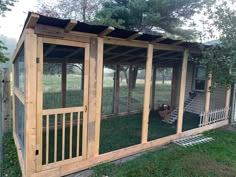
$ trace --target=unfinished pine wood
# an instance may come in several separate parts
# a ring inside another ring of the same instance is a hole
[[[88,144],[87,146],[88,136],[88,113],[89,95],[89,82],[90,64],[90,44],[87,44],[85,50],[84,67],[84,101],[83,119],[83,128],[82,151],[82,156],[83,160],[86,159],[87,159],[87,150]]]
[[[4,133],[8,132],[11,128],[11,124],[10,111],[10,80],[10,72],[8,68],[3,68],[2,72],[3,80],[3,89],[0,91],[4,91],[1,93],[5,93],[2,96],[3,101],[2,104],[2,117],[4,121],[3,124],[3,131]]]
[[[147,56],[146,67],[145,82],[144,99],[143,113],[142,130],[142,138],[141,140],[142,144],[145,143],[147,143],[148,135],[148,123],[149,119],[150,105],[151,81],[152,68],[153,52],[153,46],[154,45],[150,44],[148,46]]]
[[[227,87],[229,88],[226,88],[226,92],[225,103],[225,108],[229,108],[230,106],[230,101],[231,91],[231,87]]]
[[[109,26],[108,28],[101,32],[98,36],[101,37],[107,36],[109,34],[116,28]]]
[[[210,98],[211,94],[210,90],[212,79],[212,75],[213,74],[209,73],[206,84],[206,88],[205,99],[205,103],[204,110],[206,114],[205,121],[205,125],[209,124],[208,123],[208,114],[210,106]]]
[[[15,124],[16,123],[15,118],[15,94],[13,89],[12,100],[12,113],[13,127],[13,134],[16,133],[16,129]],[[12,66],[12,88],[16,87],[15,86],[15,82],[14,84],[15,80],[15,68],[13,63]]]
[[[14,63],[16,59],[18,54],[19,54],[19,52],[21,49],[23,47],[26,35],[26,30],[24,30],[21,35],[19,40],[16,46],[16,48],[13,54],[12,59],[12,63]]]
[[[37,150],[36,141],[36,122],[37,112],[36,105],[37,101],[36,97],[37,93],[36,94],[37,86],[36,82],[37,78],[37,68],[36,64],[37,50],[37,37],[32,29],[26,29],[26,35],[24,51],[25,53],[25,153],[25,170],[26,176],[31,176],[36,170],[36,148]]]
[[[76,153],[77,158],[79,155],[79,149],[80,135],[80,112],[78,112],[77,123],[77,140]]]
[[[49,159],[49,117],[47,114],[46,119],[46,165],[48,165]]]
[[[114,113],[117,114],[119,113],[119,94],[120,84],[119,80],[120,76],[120,66],[118,65],[117,64],[115,74],[114,85],[115,89],[114,90],[114,101],[113,99],[114,103]]]
[[[65,28],[65,32],[68,33],[77,25],[77,20],[71,19],[68,23]]]
[[[36,163],[36,169],[37,171],[41,171],[42,165],[42,128],[43,130],[42,123],[42,118],[43,100],[43,39],[40,37],[38,37],[37,48],[37,56],[39,61],[37,64],[37,103],[36,107],[37,111],[37,118],[36,116],[37,122],[37,141],[36,139],[38,153]]]
[[[85,109],[82,107],[71,107],[67,108],[64,108],[50,109],[43,110],[42,113],[44,115],[55,114],[59,114],[72,112],[76,112],[80,111],[81,112]]]
[[[184,52],[184,54],[182,62],[182,66],[181,77],[179,95],[179,109],[178,113],[177,128],[177,134],[181,133],[182,131],[183,117],[184,109],[185,93],[186,83],[187,73],[187,69],[188,59],[189,51],[186,49]]]
[[[21,93],[23,92],[18,88],[14,86],[14,93],[23,104],[25,103],[24,94],[25,93]]]
[[[38,14],[32,13],[31,14],[29,18],[27,23],[26,24],[26,28],[34,28],[38,21],[40,17]]]
[[[90,59],[89,70],[90,68],[89,75],[89,94],[88,113],[88,137],[87,144],[88,142],[87,149],[87,158],[90,158],[95,156],[95,134],[96,114],[96,92],[97,76],[95,75],[99,74],[97,72],[98,48],[98,39],[96,38],[92,38],[90,44]]]
[[[98,38],[98,43],[97,48],[98,46],[97,53],[97,74],[96,74],[97,76],[96,81],[97,79],[96,88],[96,112],[95,129],[95,149],[94,152],[96,157],[99,153],[100,135],[100,129],[102,110],[102,100],[103,78],[103,57],[104,45],[103,40],[102,38]]]
[[[67,80],[67,65],[64,61],[62,64],[62,75],[61,79],[62,79],[61,83],[62,93],[62,107],[65,108],[66,106],[66,94]]]
[[[57,136],[58,138],[57,132],[58,120],[58,116],[59,115],[55,114],[54,125],[54,162],[58,161],[57,160]]]
[[[155,108],[155,96],[156,82],[156,74],[157,68],[154,64],[153,68],[152,77],[152,92],[151,96],[152,94],[151,101],[151,109],[154,110]]]
[[[65,127],[66,129],[65,124],[66,114],[64,114],[66,113],[62,114],[62,161],[64,161],[65,157]]]
[[[73,112],[71,112],[70,115],[70,138],[69,153],[69,157],[71,160],[72,156],[72,147],[73,133]]]
[[[51,38],[43,37],[43,42],[46,43],[59,45],[74,46],[81,47],[85,48],[87,45],[86,43],[73,41],[65,40],[61,39],[57,39]]]
[[[139,33],[136,33],[128,37],[127,40],[133,40],[137,38],[142,35],[144,34],[141,32],[137,32]]]

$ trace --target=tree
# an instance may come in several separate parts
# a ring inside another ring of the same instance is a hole
[[[61,0],[49,2],[44,0],[45,1],[38,1],[38,13],[49,16],[54,17],[69,18],[78,20],[84,22],[91,22],[97,11],[101,6],[101,5],[104,0]]]
[[[202,47],[203,56],[195,60],[195,62],[205,65],[207,70],[207,74],[212,73],[212,85],[211,89],[213,90],[217,85],[225,85],[228,87],[230,87],[235,78],[236,60],[236,2],[233,0],[229,0],[227,1],[221,1],[216,4],[214,8],[208,9],[204,15],[208,17],[209,20],[205,21],[204,24],[205,28],[201,36],[203,36],[202,39],[207,38],[219,38],[218,42],[216,41],[214,45],[210,47]]]
[[[162,84],[165,84],[165,81],[168,76],[170,76],[171,70],[171,68],[167,68],[161,67],[156,70],[160,73],[161,76]]]
[[[17,0],[0,0],[0,15],[4,17],[5,16],[5,12],[8,11],[10,11],[12,6],[13,6],[16,1]],[[5,53],[7,49],[4,45],[2,41],[0,41],[0,63],[4,62],[2,63],[4,63],[9,60],[8,57],[6,57]]]
[[[186,39],[194,39],[195,35],[193,30],[187,30],[182,28],[191,17],[196,13],[200,11],[203,7],[212,5],[215,0],[145,0],[111,0],[103,3],[103,7],[96,15],[95,22],[100,24],[109,25],[126,29],[131,30],[136,30],[148,33],[152,33],[163,32],[174,35],[182,37]]]

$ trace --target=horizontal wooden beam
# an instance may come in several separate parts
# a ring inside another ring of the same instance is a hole
[[[157,43],[163,41],[167,39],[166,37],[160,37],[156,39],[155,38],[152,42],[151,40],[151,43]]]
[[[101,37],[107,36],[108,34],[112,32],[115,28],[110,26],[108,28],[101,32],[98,36]]]
[[[26,28],[34,28],[38,21],[40,17],[38,14],[32,13],[30,16],[26,25]]]
[[[144,34],[141,32],[137,32],[139,33],[136,33],[128,37],[127,40],[133,40],[137,38],[142,35]]]
[[[71,19],[68,23],[65,28],[65,32],[68,33],[77,25],[77,20],[75,20]]]

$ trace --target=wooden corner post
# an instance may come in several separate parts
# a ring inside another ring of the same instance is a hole
[[[148,48],[147,54],[146,67],[145,83],[144,98],[143,114],[142,129],[142,137],[141,142],[143,143],[147,143],[148,137],[148,125],[149,117],[150,107],[150,103],[151,85],[151,80],[152,70],[153,52],[153,45],[149,43]]]
[[[36,60],[37,56],[37,37],[34,33],[34,29],[26,29],[25,48],[24,47],[25,59],[25,171],[26,177],[28,177],[35,173],[36,169],[36,116],[37,118],[36,112],[37,114],[36,107],[36,94],[37,86],[36,88],[37,72],[37,64]]]
[[[118,115],[117,114],[119,113],[119,96],[120,80],[120,67],[118,64],[116,67],[114,81],[114,100],[113,98],[114,106],[114,114]]]
[[[179,102],[179,104],[178,118],[177,127],[177,134],[178,134],[182,132],[183,120],[184,108],[185,94],[186,80],[187,68],[189,52],[188,49],[185,49],[183,58],[182,63],[181,79],[180,84]]]
[[[99,148],[100,126],[101,115],[102,99],[102,94],[103,64],[103,39],[99,38],[91,38],[90,44],[89,73],[89,90],[88,97],[89,95],[88,110],[88,128],[87,132],[88,132],[87,136],[88,140],[87,147],[87,158],[91,158],[97,156],[99,153]]]

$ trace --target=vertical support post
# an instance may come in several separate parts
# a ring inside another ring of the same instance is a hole
[[[15,118],[15,96],[14,92],[15,84],[15,66],[13,62],[12,67],[12,114],[13,128],[13,135],[15,136],[16,131]]]
[[[36,161],[37,159],[36,169],[38,172],[41,171],[42,165],[42,145],[43,147],[42,140],[42,130],[43,128],[42,123],[42,119],[43,101],[43,39],[40,37],[38,37],[37,48],[37,56],[38,60],[37,67],[37,118],[36,116],[37,122],[37,141],[36,139],[38,153],[37,157]]]
[[[3,84],[2,106],[2,114],[4,129],[3,127],[3,132],[5,133],[9,131],[10,129],[11,122],[10,117],[10,73],[8,68],[3,68],[2,77],[3,75],[2,86]]]
[[[103,39],[99,38],[92,38],[90,42],[90,52],[89,73],[89,92],[88,97],[89,95],[88,110],[88,139],[87,154],[87,158],[91,158],[97,156],[99,153],[99,144],[100,138],[99,140],[100,132],[101,111],[102,107],[102,91],[103,69]]]
[[[144,99],[143,115],[142,128],[142,137],[141,141],[142,143],[146,143],[148,139],[148,123],[149,119],[150,105],[150,101],[151,83],[152,66],[153,56],[153,45],[149,43],[148,48],[147,54],[146,67],[145,82]]]
[[[114,95],[115,93],[114,98],[114,113],[117,114],[119,113],[119,96],[120,80],[120,67],[118,64],[116,67],[115,79],[114,84],[115,84]]]
[[[188,57],[189,53],[188,49],[185,49],[183,58],[182,63],[182,67],[181,78],[180,85],[179,102],[179,108],[178,115],[177,130],[177,134],[181,133],[182,131],[183,121],[184,105],[185,95],[186,79],[187,69]]]
[[[103,58],[104,46],[104,42],[102,38],[98,38],[97,61],[97,72],[96,77],[97,75],[96,93],[96,114],[95,131],[95,156],[97,156],[99,155],[99,151],[100,133],[100,128],[102,109],[102,98],[103,80]]]
[[[231,91],[231,87],[229,87],[231,86],[227,87],[225,101],[225,107],[226,111],[225,118],[228,118],[229,114],[230,103]]]
[[[66,89],[67,85],[66,87],[67,81],[66,82],[67,78],[67,66],[65,62],[63,62],[62,65],[62,76],[61,80],[62,79],[61,83],[62,93],[62,107],[65,108],[66,106]]]
[[[127,99],[128,105],[128,113],[132,112],[131,111],[131,101],[132,87],[132,65],[130,65],[129,68],[129,73],[128,88],[128,101]]]
[[[204,124],[207,125],[208,123],[208,114],[210,107],[210,99],[211,93],[209,89],[210,89],[212,81],[212,74],[210,73],[209,72],[206,84],[206,88],[205,101],[205,105],[204,109],[205,113],[204,121],[205,119]]]
[[[171,104],[170,102],[171,107],[176,107],[176,97],[177,93],[176,93],[177,91],[177,87],[176,89],[177,85],[178,76],[177,72],[178,74],[177,70],[177,66],[175,65],[173,68],[172,76],[171,89]]]
[[[155,95],[156,93],[155,92],[156,86],[155,82],[156,84],[156,74],[157,68],[154,64],[153,68],[152,79],[152,90],[151,105],[151,109],[154,110],[155,108]]]
[[[36,92],[37,88],[36,84],[37,76],[37,68],[36,64],[37,50],[37,37],[34,33],[34,29],[26,29],[26,35],[24,53],[25,51],[25,135],[24,133],[25,139],[25,172],[27,177],[32,175],[36,170],[36,152],[36,119],[37,115],[36,106]]]

